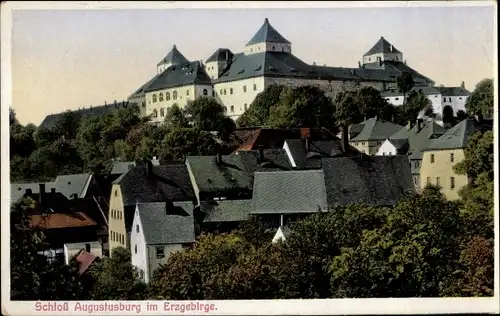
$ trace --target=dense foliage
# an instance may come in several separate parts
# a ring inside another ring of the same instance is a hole
[[[477,84],[475,89],[472,94],[468,99],[466,105],[467,111],[474,115],[481,115],[485,117],[490,117],[493,115],[494,97],[494,88],[492,79],[484,79]]]

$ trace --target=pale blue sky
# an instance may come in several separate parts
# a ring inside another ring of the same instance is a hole
[[[13,16],[12,50],[13,74],[13,106],[21,122],[39,124],[46,115],[70,109],[126,99],[131,93],[156,73],[156,65],[174,44],[190,60],[204,60],[219,47],[230,48],[234,53],[242,51],[246,43],[260,27],[266,16],[275,28],[292,43],[292,53],[306,62],[354,68],[363,55],[382,35],[402,52],[409,65],[440,84],[457,87],[463,80],[470,91],[480,79],[494,76],[494,7],[401,7],[394,8],[271,9],[234,9],[116,10],[14,11]]]

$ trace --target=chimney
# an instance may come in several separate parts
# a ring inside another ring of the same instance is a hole
[[[116,109],[117,106],[117,102],[118,101],[114,100],[114,105]]]
[[[265,162],[264,161],[264,150],[263,146],[259,146],[259,163]]]
[[[423,123],[423,119],[417,119],[417,132],[420,132],[422,128]]]
[[[358,68],[363,68],[361,66],[361,62],[359,60],[358,62]]]
[[[306,136],[305,141],[306,152],[309,152],[310,148],[310,141],[308,136],[307,138]]]
[[[41,206],[44,198],[45,192],[45,183],[39,183],[39,203]]]
[[[463,80],[461,83],[461,88],[464,89],[465,89],[465,83]]]
[[[404,62],[405,66],[407,63],[407,61],[405,59]]]
[[[410,120],[409,119],[407,126],[408,131],[410,131],[413,126],[413,122]]]
[[[51,188],[51,192],[52,194],[56,193],[56,189],[55,188]]]
[[[390,45],[390,52],[393,52],[393,45]]]
[[[104,103],[105,107],[107,104],[106,100]]]
[[[342,149],[344,152],[345,154],[348,150],[349,146],[348,127],[347,125],[346,125],[342,127],[341,134],[341,141]]]
[[[217,152],[216,158],[216,162],[218,165],[222,163],[222,156],[220,152],[218,154]]]
[[[146,176],[150,177],[151,176],[153,175],[153,165],[151,161],[149,160],[147,160],[146,163]]]

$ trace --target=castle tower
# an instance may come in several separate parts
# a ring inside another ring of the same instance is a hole
[[[403,62],[403,54],[398,50],[383,37],[381,37],[378,41],[363,57],[363,64],[377,63],[381,64],[384,61],[390,61]]]
[[[266,17],[263,25],[246,45],[245,50],[245,55],[266,52],[282,52],[291,53],[291,43],[280,34],[277,30],[273,28]]]
[[[205,70],[211,79],[215,79],[219,78],[222,73],[229,65],[232,62],[234,54],[228,49],[224,48],[220,48],[215,52],[206,60],[205,65]]]
[[[176,45],[173,45],[172,49],[170,51],[157,65],[158,74],[162,73],[164,70],[173,65],[175,65],[186,62],[189,62],[179,51],[176,47]]]

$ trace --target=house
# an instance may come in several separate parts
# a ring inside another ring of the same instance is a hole
[[[273,238],[272,243],[276,243],[281,240],[282,241],[284,242],[289,237],[291,233],[291,229],[287,226],[280,226],[277,231],[274,237]]]
[[[79,174],[61,175],[57,176],[55,180],[51,182],[33,183],[11,183],[11,205],[19,201],[28,191],[32,194],[38,194],[40,189],[44,190],[42,194],[46,192],[58,192],[64,195],[67,199],[84,198],[95,196],[100,196],[100,190],[94,178],[93,174],[88,173]]]
[[[72,257],[79,256],[83,252],[90,254],[92,254],[92,256],[103,257],[103,252],[102,245],[97,241],[90,241],[85,243],[80,242],[78,243],[68,243],[64,244],[63,248],[64,252],[65,263],[68,265]]]
[[[383,155],[408,155],[410,160],[413,182],[417,191],[420,191],[420,168],[422,157],[422,150],[426,148],[432,140],[438,138],[446,132],[447,130],[433,121],[424,122],[423,120],[417,120],[416,122],[410,121],[407,126],[389,137],[382,145],[377,154],[378,156]]]
[[[205,232],[220,233],[229,232],[239,227],[244,222],[249,219],[253,205],[251,199],[244,199],[240,200],[224,200],[202,201],[199,206],[195,209],[195,213],[200,214],[197,223],[199,223],[199,232]]]
[[[39,215],[29,215],[30,226],[39,228],[43,231],[46,237],[47,249],[40,252],[46,256],[49,261],[59,260],[63,261],[65,256],[64,251],[64,244],[84,243],[82,244],[97,242],[98,238],[97,234],[98,224],[87,215],[81,212],[73,213],[46,213]]]
[[[147,161],[145,164],[134,167],[123,174],[113,182],[109,206],[109,215],[108,217],[109,227],[110,253],[115,247],[120,247],[130,248],[130,233],[137,203],[170,202],[195,202],[196,200],[186,166],[180,162],[168,162],[170,164],[154,166],[151,161]]]
[[[393,134],[403,128],[400,125],[374,117],[365,121],[349,131],[352,136],[355,128],[357,130],[361,130],[349,140],[349,144],[361,152],[370,155],[375,155],[378,151],[383,142]]]
[[[94,263],[98,262],[100,257],[97,256],[92,253],[88,252],[83,249],[82,249],[76,254],[75,259],[78,265],[78,274],[81,276],[86,275],[90,268]]]
[[[286,171],[256,172],[255,177],[253,193],[253,200],[254,206],[251,213],[258,216],[273,227],[277,228],[312,213],[323,212],[328,212],[327,196],[325,189],[325,180],[323,170],[299,170],[295,171]]]
[[[293,167],[299,169],[321,169],[321,158],[326,157],[335,157],[349,155],[359,155],[360,152],[355,148],[347,144],[347,153],[343,148],[342,140],[336,137],[329,140],[311,140],[310,138],[296,139],[286,139],[283,148],[286,152],[292,166]]]
[[[282,149],[286,139],[303,139],[307,138],[312,141],[329,140],[336,138],[334,133],[323,128],[300,128],[282,129],[260,128],[247,133],[249,136],[244,137],[244,141],[239,145],[236,151],[254,150],[263,149]],[[237,134],[241,135],[242,131]]]
[[[167,263],[171,254],[190,246],[195,242],[195,235],[193,213],[193,206],[192,202],[162,202],[158,203],[137,203],[133,223],[133,229],[131,233],[132,257],[132,264],[136,267],[139,272],[139,276],[144,282],[148,283],[151,279],[155,270],[161,265]]]
[[[456,164],[464,159],[464,150],[468,143],[469,138],[474,134],[478,132],[484,132],[492,129],[494,123],[490,120],[483,120],[465,119],[438,138],[431,141],[427,147],[422,152],[422,159],[420,169],[420,187],[423,188],[429,184],[437,185],[441,187],[441,191],[447,199],[454,200],[459,198],[458,191],[469,183],[467,175],[457,175],[453,169]]]
[[[362,203],[371,205],[392,206],[408,194],[415,191],[412,181],[411,171],[409,161],[407,156],[372,156],[360,155],[357,157],[349,157],[327,158],[322,158],[322,169],[324,173],[324,180],[326,188],[327,200],[328,207],[333,207],[339,205]]]
[[[460,87],[446,87],[414,86],[406,96],[407,97],[411,91],[417,92],[423,93],[430,101],[434,113],[438,115],[439,118],[442,118],[445,107],[451,107],[454,116],[457,116],[458,112],[462,111],[466,113],[465,105],[467,100],[471,93],[462,86]],[[389,103],[395,106],[399,106],[403,105],[404,94],[399,90],[394,89],[383,91],[381,94]],[[422,111],[419,116],[422,116],[424,111]]]

